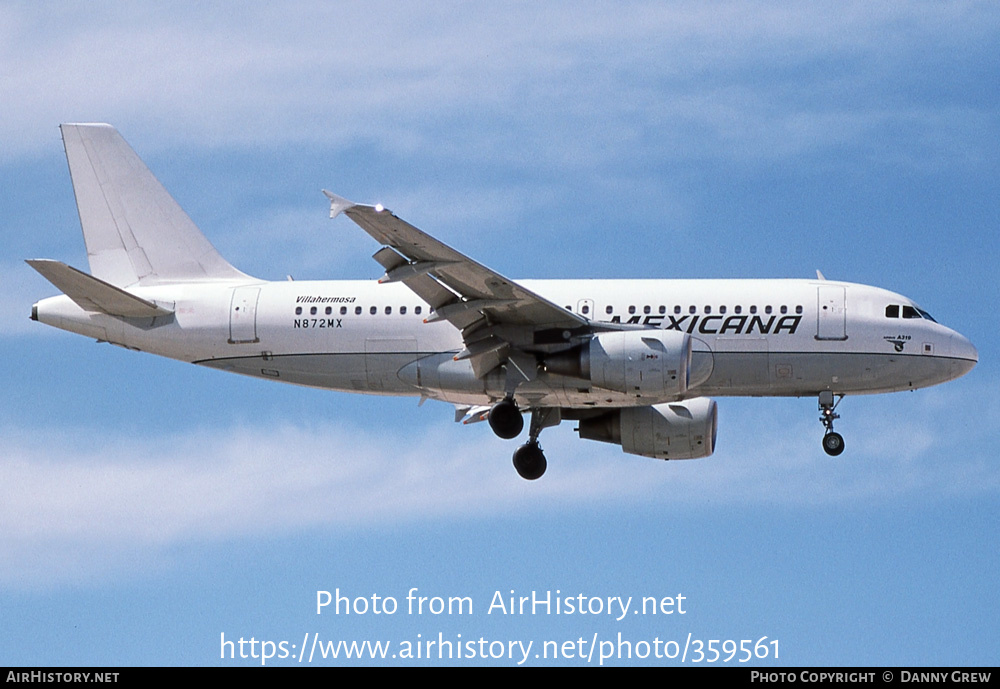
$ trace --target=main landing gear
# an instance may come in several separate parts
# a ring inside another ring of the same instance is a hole
[[[833,430],[834,420],[840,418],[835,412],[836,408],[843,399],[842,394],[835,403],[832,391],[824,391],[819,394],[819,409],[821,413],[820,419],[826,430],[822,442],[824,451],[831,456],[839,456],[844,450],[845,444],[842,436]]]
[[[546,472],[547,462],[538,441],[538,437],[542,429],[549,426],[557,425],[561,419],[560,410],[551,408],[532,409],[528,442],[518,447],[513,456],[513,465],[520,476],[527,480],[536,480]],[[524,424],[522,413],[512,396],[508,396],[491,409],[488,416],[489,423],[495,434],[504,439],[515,438],[523,429]]]
[[[522,415],[512,395],[508,396],[498,403],[489,411],[488,420],[490,427],[499,438],[510,439],[517,437],[523,429],[524,423]]]
[[[547,462],[536,438],[521,446],[514,452],[513,459],[513,464],[519,475],[526,480],[535,480],[541,477],[545,473],[547,466]]]

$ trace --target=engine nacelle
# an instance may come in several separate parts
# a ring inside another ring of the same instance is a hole
[[[619,444],[626,453],[662,459],[694,459],[710,456],[714,450],[717,427],[717,407],[715,401],[708,398],[696,398],[681,402],[660,404],[644,407],[627,407],[598,416],[581,420],[579,426],[579,433],[581,438]]]
[[[675,331],[644,330],[599,333],[593,336],[584,346],[548,357],[544,363],[547,371],[589,380],[594,386],[635,396],[660,399],[684,395],[691,382],[692,338],[686,333]]]
[[[592,384],[602,388],[624,392],[640,397],[650,396],[661,398],[666,395],[681,395],[687,391],[690,376],[691,352],[691,338],[687,334],[674,331],[622,331],[598,334],[590,342],[590,377]]]

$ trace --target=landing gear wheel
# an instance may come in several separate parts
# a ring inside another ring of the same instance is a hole
[[[535,480],[541,477],[545,472],[547,467],[547,463],[543,452],[537,442],[529,442],[519,447],[515,452],[513,456],[513,464],[519,475],[526,480]]]
[[[841,417],[835,412],[836,408],[843,399],[843,395],[839,395],[840,399],[835,401],[835,394],[831,391],[824,391],[819,394],[819,409],[821,413],[820,419],[826,431],[822,441],[824,451],[830,456],[839,456],[844,450],[845,444],[842,436],[833,430],[834,421]]]
[[[831,456],[839,456],[844,450],[845,444],[842,436],[838,433],[832,431],[824,435],[822,443],[826,453]]]
[[[524,423],[522,415],[513,398],[505,398],[491,409],[488,415],[488,421],[491,428],[498,437],[505,439],[511,439],[517,437],[523,429]]]

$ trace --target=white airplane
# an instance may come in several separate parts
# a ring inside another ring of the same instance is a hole
[[[546,461],[538,440],[541,429],[575,419],[580,437],[617,444],[626,452],[665,460],[708,457],[715,449],[718,410],[709,396],[815,396],[818,400],[825,452],[839,455],[845,440],[833,430],[837,404],[847,395],[911,390],[955,379],[974,368],[979,354],[966,337],[938,323],[906,297],[879,288],[824,279],[781,280],[510,280],[425,234],[381,206],[357,205],[327,191],[333,218],[343,213],[384,246],[373,255],[386,272],[378,281],[263,281],[238,271],[219,254],[114,128],[105,124],[63,124],[61,129],[92,273],[88,274],[48,258],[26,261],[64,294],[35,303],[31,319],[127,348],[270,380],[351,392],[418,396],[455,404],[457,421],[487,421],[501,439],[521,435],[524,412],[530,412],[528,441],[517,449],[512,460],[520,476],[533,480],[545,473]]]

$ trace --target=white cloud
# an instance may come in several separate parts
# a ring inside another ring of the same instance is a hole
[[[524,162],[537,166],[589,168],[610,157],[781,156],[828,145],[857,142],[877,123],[896,118],[874,94],[895,84],[912,60],[938,46],[973,45],[996,10],[987,5],[882,6],[858,2],[776,7],[768,3],[677,3],[581,4],[568,14],[562,5],[510,4],[499,6],[394,4],[332,5],[280,2],[259,5],[170,4],[171,11],[141,4],[65,3],[60,12],[27,3],[0,10],[0,61],[18,67],[3,75],[5,102],[18,104],[0,114],[7,141],[4,157],[32,154],[52,144],[58,121],[111,120],[146,147],[276,146],[291,142],[331,146],[366,140],[401,155],[422,153]],[[950,105],[947,119],[933,110],[914,122],[919,138],[939,129],[966,131],[964,121],[975,114]]]
[[[160,566],[174,548],[234,539],[292,534],[311,529],[353,529],[464,518],[489,518],[517,512],[646,508],[669,510],[715,509],[722,505],[771,505],[797,509],[849,508],[895,500],[962,500],[1000,490],[1000,471],[992,460],[990,441],[1000,426],[996,415],[967,424],[951,398],[959,393],[936,389],[913,396],[880,397],[875,404],[855,397],[844,404],[848,451],[838,459],[827,458],[819,448],[820,426],[809,403],[785,400],[721,401],[719,448],[715,456],[703,460],[667,463],[625,455],[616,446],[577,440],[569,423],[542,435],[550,470],[539,482],[523,482],[511,468],[509,454],[517,444],[495,440],[485,425],[469,429],[438,422],[420,433],[411,428],[360,428],[328,423],[311,426],[287,423],[270,429],[240,426],[145,437],[48,427],[7,428],[0,439],[0,582],[19,588],[44,586]]]

